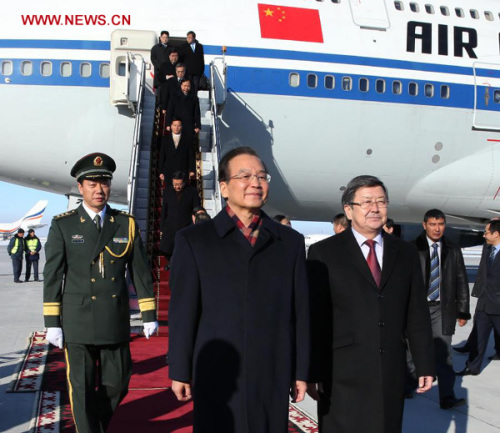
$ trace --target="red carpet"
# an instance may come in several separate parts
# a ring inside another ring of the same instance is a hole
[[[133,361],[133,372],[127,396],[118,408],[108,429],[108,433],[140,432],[145,433],[192,433],[192,403],[179,403],[170,389],[171,382],[168,378],[168,368],[165,364],[168,337],[154,337],[147,341],[144,337],[132,336],[131,349]],[[33,433],[60,432],[71,433],[75,432],[66,386],[64,356],[63,351],[51,345],[47,355],[43,377],[42,390],[52,392],[40,392],[39,413],[31,432]],[[289,433],[317,433],[317,424],[309,416],[294,406],[290,405]],[[54,407],[56,400],[60,405],[60,410]]]

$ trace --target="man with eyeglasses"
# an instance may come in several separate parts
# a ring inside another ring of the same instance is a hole
[[[308,257],[311,296],[312,360],[309,394],[318,401],[319,431],[323,433],[366,432],[374,433],[401,432],[403,410],[406,361],[405,340],[406,334],[410,343],[419,382],[418,394],[431,389],[434,372],[434,353],[430,319],[417,251],[412,245],[381,230],[387,219],[388,195],[384,185],[376,176],[357,176],[349,182],[342,196],[344,211],[352,226],[339,234],[310,246]]]
[[[170,286],[172,291],[169,313],[169,374],[172,381],[172,389],[180,402],[194,398],[194,433],[216,431],[220,433],[249,432],[270,433],[287,431],[289,393],[297,403],[304,398],[309,365],[309,298],[305,264],[304,237],[292,229],[274,221],[261,210],[267,199],[271,177],[255,151],[247,146],[228,151],[219,163],[220,190],[228,205],[212,220],[177,232],[171,264]]]

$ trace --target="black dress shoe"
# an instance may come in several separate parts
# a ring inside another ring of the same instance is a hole
[[[472,372],[470,368],[469,367],[465,367],[462,371],[456,372],[456,375],[459,376],[467,376],[469,375],[476,376],[480,373],[476,373]]]
[[[468,353],[470,352],[469,348],[465,345],[461,347],[453,347],[453,350],[459,353]]]
[[[488,357],[488,360],[492,361],[496,360],[500,360],[500,355],[497,353],[493,355]]]
[[[447,398],[440,401],[440,408],[445,410],[454,408],[462,406],[466,404],[466,400],[463,398],[458,399],[453,397],[451,398]]]

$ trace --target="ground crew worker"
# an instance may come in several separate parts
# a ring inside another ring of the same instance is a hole
[[[14,283],[21,283],[20,277],[22,272],[22,264],[24,249],[24,230],[21,228],[19,228],[15,236],[12,237],[8,245],[7,249],[8,253],[12,260],[14,279]]]
[[[36,235],[34,229],[28,229],[28,236],[24,239],[25,247],[26,270],[25,275],[25,282],[29,281],[31,274],[31,267],[33,264],[34,277],[34,281],[39,281],[39,259],[40,257],[39,252],[42,246],[40,240]]]
[[[102,153],[94,153],[81,158],[72,168],[71,175],[77,179],[79,191],[83,197],[83,203],[76,209],[57,216],[53,218],[46,245],[46,262],[44,270],[44,316],[48,342],[65,349],[69,395],[76,428],[79,433],[100,433],[105,431],[117,406],[127,393],[131,374],[129,297],[125,274],[128,269],[139,298],[139,305],[144,323],[144,333],[147,338],[157,331],[156,312],[151,273],[135,220],[131,215],[111,208],[106,204],[110,196],[111,179],[116,166],[112,158]]]

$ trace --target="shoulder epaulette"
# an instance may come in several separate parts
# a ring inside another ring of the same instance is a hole
[[[58,219],[64,218],[69,216],[74,215],[77,213],[77,210],[75,209],[68,211],[57,215],[53,217],[56,220],[60,220]]]
[[[120,209],[119,214],[126,215],[124,216],[135,218],[133,215],[125,211],[121,210]]]

